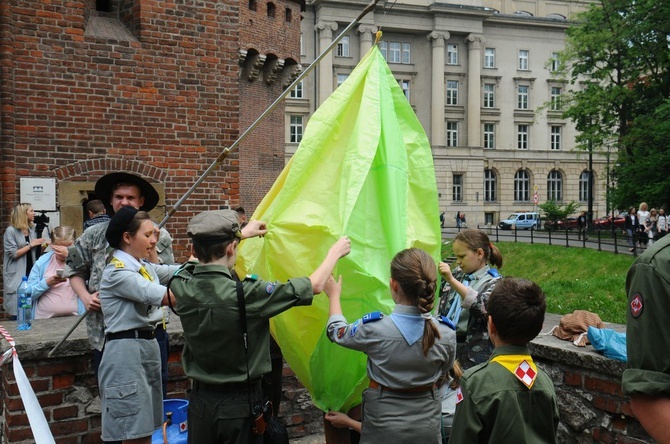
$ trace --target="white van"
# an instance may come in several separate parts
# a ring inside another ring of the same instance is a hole
[[[499,227],[504,230],[513,229],[530,229],[532,230],[539,229],[541,221],[540,218],[540,213],[534,212],[520,212],[518,213],[512,213],[507,219],[503,220],[499,223]]]

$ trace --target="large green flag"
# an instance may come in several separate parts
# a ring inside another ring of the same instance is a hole
[[[334,274],[343,276],[342,304],[344,315],[351,322],[372,311],[391,312],[394,305],[389,292],[390,261],[398,251],[411,247],[422,248],[439,260],[440,233],[435,175],[430,145],[424,131],[379,50],[375,45],[361,61],[349,77],[321,106],[310,119],[298,149],[252,217],[267,222],[269,232],[265,237],[244,240],[240,248],[236,267],[239,274],[256,273],[265,279],[285,281],[292,277],[309,275],[322,261],[331,245],[342,235],[349,235],[352,252],[340,261]],[[289,365],[312,395],[313,401],[320,409],[345,411],[361,402],[361,393],[367,384],[366,355],[330,343],[325,333],[328,316],[328,301],[326,295],[317,295],[312,306],[294,308],[271,320],[272,331]]]

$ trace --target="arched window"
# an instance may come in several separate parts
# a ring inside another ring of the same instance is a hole
[[[276,13],[276,7],[274,3],[270,2],[268,2],[267,7],[267,17],[272,18],[274,18]]]
[[[522,10],[518,10],[514,12],[514,15],[516,15],[528,17],[532,17],[533,15],[533,14],[527,11]]]
[[[485,169],[484,174],[484,202],[496,202],[497,198],[497,192],[496,194],[497,186],[497,179],[496,175],[494,171],[490,169]]]
[[[552,170],[549,174],[547,178],[547,200],[551,200],[559,202],[563,201],[562,190],[562,176],[560,172],[556,170]]]
[[[520,170],[515,174],[514,183],[514,200],[520,202],[526,202],[530,201],[530,177],[528,172],[524,170]]]
[[[579,183],[579,202],[587,202],[589,195],[589,179],[590,175],[588,171],[584,171],[580,174]]]
[[[566,16],[556,13],[552,13],[547,15],[547,18],[559,20],[566,20]]]

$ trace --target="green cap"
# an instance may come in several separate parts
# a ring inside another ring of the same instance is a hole
[[[215,210],[200,213],[193,217],[189,223],[187,229],[187,234],[193,239],[194,243],[207,244],[221,243],[242,238],[237,212],[233,210]]]

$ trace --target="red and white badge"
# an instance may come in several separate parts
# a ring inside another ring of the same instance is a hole
[[[525,385],[529,388],[531,388],[537,375],[536,371],[534,370],[526,360],[523,360],[519,365],[514,372],[515,376]]]
[[[345,335],[347,328],[348,327],[339,327],[337,331],[337,338],[340,339]]]
[[[638,292],[636,292],[633,297],[630,303],[630,313],[633,318],[638,318],[642,313],[644,307],[643,296]]]
[[[456,393],[456,404],[459,404],[464,398],[460,387],[458,387]]]

